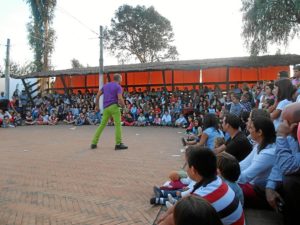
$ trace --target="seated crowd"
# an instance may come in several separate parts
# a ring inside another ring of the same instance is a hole
[[[182,142],[185,147],[185,164],[186,170],[174,171],[169,175],[170,180],[160,186],[154,186],[154,197],[150,198],[150,203],[156,205],[166,205],[169,209],[158,221],[159,225],[168,224],[222,224],[226,225],[235,224],[245,224],[243,208],[247,207],[269,209],[273,208],[279,212],[283,212],[286,225],[297,224],[297,216],[300,212],[300,154],[299,150],[300,136],[300,66],[294,66],[296,78],[292,80],[285,78],[280,78],[274,82],[267,82],[259,81],[251,88],[246,83],[240,88],[234,85],[225,97],[217,84],[213,91],[207,87],[202,90],[176,90],[170,93],[164,89],[144,91],[123,92],[126,105],[122,110],[122,125],[127,126],[171,126],[184,128],[187,136],[182,138]],[[51,94],[36,99],[35,106],[31,107],[22,95],[16,95],[10,103],[12,113],[0,111],[0,122],[2,127],[13,126],[23,124],[22,119],[26,125],[39,124],[56,125],[59,121],[69,124],[79,125],[92,124],[98,124],[101,119],[99,112],[95,112],[95,93],[89,93],[83,94],[79,92],[69,98],[65,95]]]
[[[300,154],[299,150],[300,136],[300,79],[289,80],[285,78],[272,83],[267,83],[263,86],[264,92],[255,108],[251,106],[249,111],[242,106],[245,99],[245,93],[240,95],[232,93],[232,102],[226,111],[219,116],[215,113],[207,114],[202,117],[202,127],[198,128],[198,118],[193,126],[187,126],[187,137],[182,139],[183,145],[187,147],[185,151],[186,161],[184,165],[186,171],[174,171],[169,175],[169,180],[161,186],[153,186],[154,196],[150,200],[150,204],[159,205],[166,205],[168,209],[158,220],[158,224],[162,225],[173,224],[195,224],[245,224],[243,208],[272,209],[283,213],[285,224],[299,224],[298,220],[300,196]],[[299,66],[294,72],[300,78]],[[195,132],[196,135],[190,135],[189,132]],[[217,122],[219,118],[223,124]],[[204,216],[200,210],[206,212]],[[238,100],[241,95],[243,100]]]

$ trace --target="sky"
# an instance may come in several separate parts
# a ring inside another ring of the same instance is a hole
[[[51,63],[54,69],[67,69],[71,67],[71,59],[76,58],[82,65],[99,66],[99,41],[97,33],[99,33],[99,26],[110,26],[110,21],[118,7],[124,4],[128,4],[134,6],[138,5],[153,6],[160,14],[168,19],[171,23],[175,37],[174,45],[176,46],[179,53],[179,60],[187,60],[212,58],[245,56],[249,55],[245,47],[241,36],[242,28],[241,0],[189,0],[183,1],[175,0],[171,1],[163,0],[112,0],[108,1],[92,0],[77,1],[73,0],[57,0],[57,4],[53,26],[56,32],[57,38],[55,45],[55,50],[51,58]],[[33,60],[33,52],[31,51],[28,43],[26,25],[29,21],[30,14],[29,7],[24,0],[0,0],[0,65],[3,69],[6,49],[5,45],[8,37],[11,41],[11,46],[10,59],[22,65],[25,63]],[[281,53],[288,54],[300,54],[300,38],[296,37],[287,48],[281,47]],[[118,64],[117,59],[104,50],[104,65],[114,65]],[[274,54],[279,47],[273,46],[268,54]]]

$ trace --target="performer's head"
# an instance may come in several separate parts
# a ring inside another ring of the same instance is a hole
[[[118,73],[115,73],[114,76],[114,81],[120,83],[122,82],[122,75]]]

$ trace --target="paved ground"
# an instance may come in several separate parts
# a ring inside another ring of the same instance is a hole
[[[55,127],[45,126],[19,127],[15,129],[0,129],[0,224],[32,225],[47,224],[84,224],[88,225],[97,224],[152,224],[159,209],[158,207],[153,207],[148,203],[152,193],[152,185],[164,182],[170,170],[179,168],[183,163],[183,158],[180,154],[180,130],[169,128],[144,128],[128,127],[124,128],[124,141],[130,148],[126,151],[114,151],[114,127],[108,127],[104,132],[98,150],[89,150],[89,144],[96,127],[92,126],[74,127],[61,125]]]
[[[96,127],[92,126],[76,127],[62,125],[53,127],[45,126],[19,127],[15,129],[0,129],[0,225],[72,225],[127,224],[152,224],[160,208],[149,205],[153,184],[160,184],[165,181],[169,172],[178,169],[183,163],[183,156],[180,151],[181,147],[180,138],[182,130],[173,128],[157,128],[149,127],[145,128],[127,127],[123,128],[124,134],[124,141],[130,148],[125,151],[114,151],[114,127],[106,127],[97,150],[89,150],[90,141]],[[252,220],[251,224],[281,224],[274,221],[269,223],[261,220],[264,216],[250,211]]]

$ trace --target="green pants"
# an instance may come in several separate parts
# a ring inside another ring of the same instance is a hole
[[[92,142],[92,144],[97,144],[102,133],[102,132],[106,126],[108,121],[110,117],[113,117],[115,128],[115,139],[116,145],[119,145],[121,142],[122,131],[121,128],[121,114],[119,106],[116,104],[114,104],[104,109],[102,118],[101,123],[97,129],[94,135]]]

